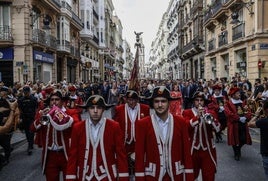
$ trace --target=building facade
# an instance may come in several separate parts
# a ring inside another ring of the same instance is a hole
[[[264,10],[268,8],[268,2],[263,0],[258,1],[250,0],[178,0],[170,0],[167,10],[161,21],[162,22],[165,16],[168,30],[166,51],[168,52],[167,59],[169,63],[169,71],[173,76],[168,78],[178,79],[208,79],[225,78],[229,79],[234,76],[246,77],[251,80],[268,76],[267,58],[268,54],[267,48],[268,44],[267,36],[268,22],[264,20],[268,18],[268,12]],[[158,45],[156,40],[161,35],[157,34],[157,36],[152,42],[149,63],[150,69],[157,71],[163,64],[158,64],[160,55]],[[152,72],[152,76],[161,79],[166,78],[158,73]]]
[[[15,82],[40,81],[45,83],[50,82],[59,82],[63,80],[74,83],[79,81],[88,82],[96,82],[104,80],[110,80],[115,77],[115,67],[119,67],[118,74],[122,79],[123,66],[124,62],[122,58],[123,48],[122,31],[123,27],[119,18],[113,15],[114,11],[112,0],[94,0],[92,1],[82,0],[0,0],[0,81],[4,81],[7,85],[11,85]],[[115,57],[120,64],[115,64]]]
[[[181,60],[181,64],[182,78],[185,79],[193,79],[197,80],[204,77],[204,49],[205,51],[204,44],[204,40],[203,17],[202,11],[203,7],[203,1],[201,0],[185,1],[183,0],[178,2],[178,25],[179,29],[178,30],[179,52],[179,56]]]
[[[125,63],[124,62],[123,71],[123,79],[128,80],[130,79],[130,75],[133,65],[134,60],[133,55],[133,53],[131,51],[130,44],[125,40],[123,40],[123,59]]]
[[[206,36],[207,40],[205,62],[205,77],[208,79],[219,77],[231,77],[237,75],[248,78],[252,80],[263,77],[268,76],[268,67],[267,63],[268,57],[268,22],[264,19],[268,19],[268,12],[264,10],[268,8],[268,1],[255,1],[223,0],[221,1],[211,1],[207,3],[204,16],[204,26],[206,29]]]
[[[38,1],[32,0],[26,1],[15,0],[11,1],[0,1],[1,17],[1,26],[2,30],[0,34],[0,51],[4,56],[0,59],[1,75],[1,79],[9,85],[12,85],[14,81],[27,82],[28,80],[35,81],[39,80],[46,83],[50,81],[60,81],[64,79],[70,82],[74,82],[78,77],[80,56],[79,53],[79,32],[82,28],[82,24],[78,15],[79,11],[79,6],[78,1]]]
[[[172,75],[172,71],[170,70],[170,66],[168,60],[167,52],[169,47],[167,45],[168,36],[167,23],[167,13],[164,13],[160,22],[156,36],[156,37],[152,42],[149,56],[150,66],[149,76],[153,78],[154,79],[171,79]]]

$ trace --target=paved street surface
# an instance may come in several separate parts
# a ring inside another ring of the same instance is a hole
[[[233,152],[231,147],[226,145],[226,136],[224,136],[224,142],[216,144],[217,145],[218,165],[218,170],[216,176],[216,181],[254,181],[252,180],[261,181],[265,181],[263,167],[262,169],[261,157],[259,153],[259,136],[258,131],[251,131],[251,134],[254,141],[252,146],[245,145],[242,149],[242,156],[240,161],[235,161],[233,157]],[[35,147],[35,149],[32,156],[28,156],[26,152],[27,147],[27,143],[24,141],[16,145],[14,150],[11,155],[10,163],[6,166],[0,171],[0,181],[45,181],[45,177],[41,174],[41,149]],[[21,139],[24,135],[18,132],[13,135],[13,140]],[[198,179],[200,181],[203,179]]]

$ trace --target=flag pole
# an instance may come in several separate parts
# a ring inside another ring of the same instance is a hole
[[[133,67],[131,73],[129,88],[130,90],[134,90],[138,93],[140,92],[139,89],[140,88],[139,81],[139,56],[140,58],[139,54],[141,45],[140,40],[140,36],[143,32],[136,33],[135,30],[134,32],[136,36],[136,44],[135,42],[136,51],[134,61]]]

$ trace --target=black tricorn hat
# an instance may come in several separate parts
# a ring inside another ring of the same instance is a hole
[[[199,97],[200,98],[201,98],[205,100],[205,93],[201,91],[196,91],[192,97],[193,100]]]
[[[133,90],[129,90],[126,92],[126,96],[125,94],[126,98],[140,99],[138,98],[140,98],[137,92]]]
[[[60,98],[61,99],[63,99],[63,96],[61,90],[57,89],[56,89],[52,91],[49,98],[53,97],[51,96],[56,96]]]
[[[167,86],[159,86],[154,88],[152,93],[150,97],[144,99],[148,99],[151,100],[157,97],[162,97],[166,98],[170,101],[171,100],[177,100],[180,98],[176,97],[176,98],[171,96],[170,91],[165,87]]]
[[[93,95],[89,97],[84,105],[79,105],[79,107],[81,107],[85,109],[94,105],[96,105],[106,108],[104,109],[109,109],[111,107],[115,105],[110,105],[106,104],[106,103],[103,97],[99,95]]]

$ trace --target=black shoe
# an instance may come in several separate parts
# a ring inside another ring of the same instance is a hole
[[[240,159],[240,158],[237,154],[235,157],[236,162],[237,161],[241,160]]]
[[[32,149],[28,148],[27,151],[27,153],[29,156],[32,155]]]
[[[4,160],[1,164],[2,166],[6,166],[9,162],[9,160]]]
[[[223,135],[219,134],[219,141],[222,142],[223,140],[222,136]]]
[[[29,156],[32,155],[32,151],[30,150],[27,151],[27,152]]]
[[[34,149],[34,146],[33,145],[29,145],[28,148],[29,149]]]

